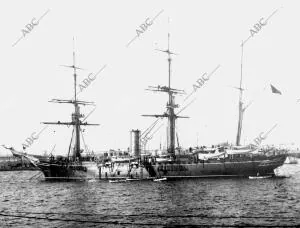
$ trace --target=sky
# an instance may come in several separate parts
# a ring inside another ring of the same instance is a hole
[[[145,130],[155,120],[149,117],[142,117],[143,114],[162,114],[166,109],[167,95],[144,90],[150,86],[167,85],[168,77],[167,55],[154,49],[167,49],[167,34],[170,33],[170,50],[177,54],[172,57],[172,87],[185,90],[187,94],[193,92],[193,86],[203,74],[212,72],[218,65],[219,67],[203,85],[194,92],[188,101],[184,102],[185,95],[176,97],[176,101],[181,108],[194,99],[196,100],[180,114],[191,117],[177,120],[179,144],[184,147],[216,144],[223,142],[235,143],[238,117],[238,90],[233,87],[238,87],[241,74],[241,43],[246,40],[243,49],[243,83],[245,104],[252,102],[245,112],[242,135],[242,144],[250,143],[262,132],[266,132],[276,124],[275,128],[262,143],[280,146],[300,147],[299,127],[300,105],[296,100],[300,98],[299,83],[300,70],[298,66],[300,49],[299,16],[299,1],[246,1],[229,0],[195,1],[140,1],[28,1],[1,1],[0,14],[0,21],[2,32],[0,45],[1,75],[2,87],[0,91],[1,117],[0,143],[20,150],[27,138],[43,129],[42,121],[70,121],[73,108],[67,104],[48,103],[52,98],[69,99],[73,97],[73,70],[60,65],[72,65],[73,37],[76,54],[76,65],[84,69],[78,72],[78,82],[81,86],[90,73],[94,74],[103,68],[97,76],[79,95],[80,99],[95,102],[97,106],[94,112],[86,120],[91,123],[100,123],[98,127],[85,127],[84,135],[85,141],[89,148],[95,151],[102,151],[110,149],[127,149],[130,145],[130,130],[135,129]],[[72,129],[64,126],[48,126],[25,152],[35,154],[42,154],[55,146],[55,154],[66,154],[70,141]],[[147,149],[155,149],[166,145],[166,121],[162,121],[164,125],[147,144]],[[282,95],[271,93],[270,83],[280,90]],[[94,107],[83,106],[80,110],[87,115]],[[254,25],[263,22],[260,29],[253,33]],[[7,155],[7,151],[0,147],[0,155]],[[24,30],[28,24],[30,29]],[[142,25],[148,23],[147,27]]]

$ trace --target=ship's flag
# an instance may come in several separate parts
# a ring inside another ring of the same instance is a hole
[[[282,95],[281,91],[276,88],[271,84],[270,83],[272,93],[274,93]]]

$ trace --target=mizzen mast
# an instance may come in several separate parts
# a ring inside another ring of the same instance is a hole
[[[168,118],[167,143],[168,141],[167,150],[170,155],[175,155],[175,122],[177,118],[186,118],[188,117],[179,116],[175,114],[175,108],[179,108],[179,105],[175,104],[175,95],[178,94],[182,94],[186,93],[182,90],[171,88],[171,64],[172,60],[171,55],[175,55],[175,53],[171,52],[170,49],[170,34],[168,34],[168,49],[166,50],[162,50],[156,49],[159,51],[166,53],[168,56],[168,86],[161,86],[159,85],[155,87],[153,86],[149,86],[148,90],[156,92],[164,92],[168,94],[168,102],[166,106],[167,110],[164,114],[160,115],[159,114],[155,115],[144,115],[142,116],[147,116],[159,118]]]
[[[244,89],[242,88],[243,72],[243,43],[242,41],[241,48],[241,52],[242,50],[241,57],[241,69],[240,84],[238,88],[236,88],[240,91],[239,98],[239,113],[238,126],[237,130],[236,145],[239,146],[240,146],[241,135],[242,131],[242,125],[243,117],[245,109],[243,106],[243,91]]]

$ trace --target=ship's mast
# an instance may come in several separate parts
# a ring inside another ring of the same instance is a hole
[[[74,104],[74,108],[75,108],[73,116],[75,124],[74,126],[75,130],[75,149],[73,152],[73,159],[80,158],[81,154],[80,153],[81,149],[80,148],[80,122],[79,118],[81,117],[80,113],[80,109],[78,104],[77,101],[77,79],[76,68],[75,55],[74,38],[73,39],[73,59],[74,83],[74,97],[75,101]]]
[[[79,105],[95,105],[93,102],[81,101],[77,99],[77,74],[76,70],[82,68],[76,67],[74,41],[74,37],[73,40],[73,65],[71,66],[64,66],[66,67],[73,68],[74,84],[74,99],[68,100],[57,99],[53,99],[49,102],[62,103],[66,103],[73,104],[74,106],[74,113],[72,113],[72,121],[70,122],[60,122],[62,121],[54,122],[42,122],[45,124],[66,125],[68,126],[73,125],[75,133],[75,142],[72,158],[74,162],[78,157],[79,162],[80,160],[81,155],[80,138],[80,126],[82,125],[86,126],[91,125],[99,125],[97,124],[89,124],[86,122],[80,121],[82,120],[79,119],[84,117],[84,115],[80,113],[80,109]]]
[[[242,131],[242,124],[244,112],[245,110],[243,106],[243,90],[242,86],[243,74],[243,43],[242,41],[241,48],[241,69],[240,84],[238,88],[240,92],[239,95],[239,113],[238,126],[237,130],[236,145],[239,146],[240,146],[241,135]]]
[[[175,153],[175,122],[177,118],[186,118],[188,117],[177,116],[175,113],[175,108],[176,108],[180,107],[175,103],[174,98],[175,100],[175,94],[183,94],[184,92],[185,91],[171,88],[171,64],[172,60],[171,55],[176,54],[170,51],[170,35],[168,32],[168,49],[166,50],[157,50],[168,54],[168,86],[165,86],[149,87],[148,91],[149,90],[157,92],[166,92],[168,95],[167,111],[162,115],[142,115],[145,116],[150,116],[158,118],[164,117],[168,118],[167,139],[168,144],[167,146],[167,150],[170,155],[174,155]]]
[[[176,117],[174,111],[174,110],[176,107],[174,100],[173,92],[171,90],[171,61],[172,61],[169,43],[170,43],[170,35],[168,32],[168,48],[166,53],[168,54],[168,90],[169,88],[168,94],[169,98],[169,102],[167,105],[168,115],[169,113],[168,122],[168,129],[169,127],[168,136],[169,140],[168,141],[168,153],[173,154],[175,154],[175,123]]]

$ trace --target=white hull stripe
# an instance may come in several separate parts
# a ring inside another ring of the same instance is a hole
[[[201,165],[202,167],[203,163],[205,165],[213,164],[214,165],[235,164],[239,163],[237,164],[250,163],[266,163],[271,164],[276,162],[280,162],[277,160],[273,161],[267,160],[263,160],[259,161],[251,161],[235,162],[223,162],[217,163],[203,162],[205,163],[201,162],[192,164],[186,163],[178,163],[180,164],[174,163],[175,164],[161,163],[155,164],[152,166],[159,166],[160,164],[173,165],[190,166]]]

